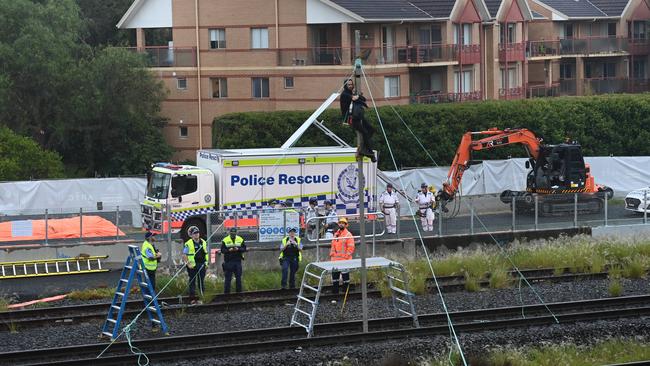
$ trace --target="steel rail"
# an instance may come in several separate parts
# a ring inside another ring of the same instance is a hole
[[[317,324],[315,328],[316,337],[307,338],[303,328],[283,327],[216,333],[155,338],[133,341],[133,345],[145,352],[151,361],[160,361],[192,355],[204,357],[280,350],[289,348],[318,346],[340,343],[340,333],[346,333],[346,340],[354,342],[379,341],[403,337],[417,337],[449,334],[445,315],[441,313],[423,315],[419,317],[421,328],[412,328],[412,319],[407,317],[373,319],[369,321],[370,333],[362,333],[362,321]],[[0,353],[0,358],[5,364],[38,365],[84,365],[89,363],[101,365],[134,364],[135,355],[128,353],[128,342],[115,342],[105,357],[94,359],[106,347],[105,343]],[[530,326],[555,324],[554,320],[543,305],[522,306],[454,312],[450,314],[458,331],[472,332]],[[601,299],[546,304],[556,313],[561,323],[650,315],[650,295]],[[69,359],[71,354],[80,359]],[[612,307],[626,307],[620,310]],[[60,357],[69,357],[59,361]]]

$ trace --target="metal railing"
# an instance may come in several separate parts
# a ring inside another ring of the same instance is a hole
[[[159,46],[151,46],[146,48],[128,47],[127,50],[144,55],[148,66],[151,67],[196,67],[197,65],[195,48],[186,48]]]
[[[497,46],[499,47],[498,51],[500,61],[523,61],[527,55],[525,54],[526,48],[526,42],[520,42],[518,43],[511,43],[503,44],[501,43]]]
[[[482,100],[482,92],[478,91],[462,93],[455,93],[433,92],[422,91],[411,98],[412,103],[423,104],[450,103],[472,101],[478,101]]]
[[[511,88],[499,89],[499,99],[504,99],[508,100],[513,99],[520,99],[525,98],[525,88],[523,87],[513,87]]]
[[[529,83],[527,87],[527,91],[526,96],[527,98],[548,97],[555,97],[560,95],[560,83],[554,83],[548,86],[544,84],[533,84]]]
[[[643,53],[648,47],[648,43],[644,40],[633,40],[626,37],[589,37],[585,38],[568,38],[553,40],[542,40],[528,41],[527,48],[527,52],[528,57],[535,57],[573,55],[606,54],[611,53]]]

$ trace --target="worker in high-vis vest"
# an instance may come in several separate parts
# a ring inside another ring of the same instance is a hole
[[[295,275],[299,267],[299,264],[302,259],[302,251],[303,247],[300,238],[296,236],[296,229],[292,227],[289,231],[289,236],[283,238],[281,243],[279,259],[282,270],[281,289],[287,289],[287,277],[289,280],[289,288],[294,289],[295,287]]]
[[[201,294],[203,294],[205,288],[204,284],[208,263],[208,253],[206,241],[200,237],[200,230],[195,227],[190,230],[191,238],[185,242],[183,250],[183,260],[187,268],[189,279],[189,290],[190,304],[193,305],[202,302],[196,297],[195,285],[198,281],[198,287]]]
[[[144,266],[147,274],[150,280],[152,286],[153,292],[155,292],[156,282],[156,273],[157,267],[161,257],[161,254],[158,250],[154,245],[156,234],[152,232],[148,231],[145,235],[145,239],[141,247],[141,253]]]
[[[338,231],[334,234],[334,238],[332,241],[330,252],[330,261],[334,261],[351,260],[355,249],[354,239],[352,234],[348,230],[348,221],[344,216],[338,220]],[[339,291],[339,283],[341,276],[346,290],[349,285],[349,272],[346,271],[342,273],[339,271],[332,271],[333,293],[337,294]]]
[[[222,265],[225,279],[224,286],[224,293],[229,295],[231,288],[231,284],[232,276],[235,275],[236,288],[236,292],[242,292],[242,261],[244,258],[244,254],[247,250],[244,240],[241,236],[237,235],[237,228],[231,228],[228,236],[223,239],[220,251],[224,256],[224,261]]]

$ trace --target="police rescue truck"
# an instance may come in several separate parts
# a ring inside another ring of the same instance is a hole
[[[356,158],[356,149],[348,145],[328,130],[316,118],[339,94],[334,94],[279,148],[219,150],[215,149],[197,151],[197,166],[155,163],[149,174],[145,199],[141,205],[143,228],[166,233],[168,224],[162,213],[168,206],[170,210],[172,232],[180,231],[181,237],[186,241],[190,229],[194,227],[199,229],[204,237],[207,231],[206,222],[208,214],[219,211],[231,212],[238,211],[250,213],[255,210],[269,208],[273,200],[286,201],[291,198],[295,210],[308,206],[309,198],[316,198],[321,208],[325,200],[332,200],[339,214],[357,214],[359,195],[358,166]],[[292,147],[306,130],[313,123],[341,146],[326,147]],[[377,165],[364,157],[363,164],[365,207],[375,208]]]

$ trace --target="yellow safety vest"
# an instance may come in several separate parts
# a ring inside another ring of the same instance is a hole
[[[188,263],[191,264],[191,268],[196,266],[195,255],[194,242],[191,238],[187,241],[186,241],[184,245],[188,248],[187,259],[188,257]],[[207,244],[205,240],[201,239],[200,238],[205,256],[205,262],[207,266],[208,260]]]
[[[146,269],[150,271],[155,271],[157,268],[158,262],[156,258],[155,259],[156,252],[152,244],[145,240],[142,245],[141,249],[141,253],[143,262]],[[146,250],[148,249],[154,254],[154,258],[153,259],[149,259],[146,255]]]
[[[241,246],[244,241],[244,240],[241,236],[237,235],[236,236],[234,242],[233,241],[230,236],[231,235],[227,235],[223,240],[223,242],[226,246],[227,248],[236,247],[241,247]],[[240,252],[241,258],[242,259],[244,259],[244,254]]]
[[[288,241],[289,237],[286,237],[282,239],[282,243],[281,252],[279,258],[280,259],[284,258],[284,250],[288,245]],[[301,261],[302,257],[301,238],[297,237],[295,237],[298,248],[298,260]]]

